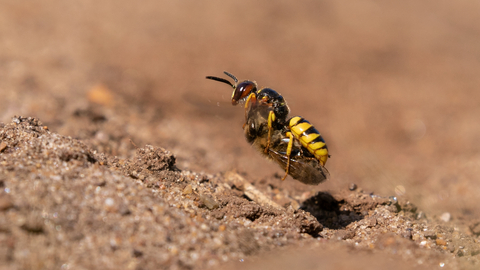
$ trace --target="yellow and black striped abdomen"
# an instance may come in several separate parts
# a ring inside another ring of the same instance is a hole
[[[314,128],[308,121],[301,117],[297,116],[291,118],[288,122],[289,128],[291,132],[295,137],[302,145],[305,148],[318,159],[321,165],[325,165],[326,162],[329,156],[328,151],[326,144],[319,131]]]

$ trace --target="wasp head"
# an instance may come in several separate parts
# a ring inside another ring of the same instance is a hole
[[[256,93],[257,91],[257,85],[255,82],[247,80],[238,83],[238,79],[232,74],[229,73],[225,71],[224,73],[228,76],[234,80],[235,84],[232,83],[226,79],[221,78],[212,76],[208,76],[205,78],[225,83],[231,86],[234,90],[231,97],[232,101],[232,105],[236,105],[241,101],[245,101],[251,93]]]

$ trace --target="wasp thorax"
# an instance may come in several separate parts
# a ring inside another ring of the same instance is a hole
[[[279,93],[272,89],[268,88],[264,88],[260,90],[257,96],[257,99],[261,100],[265,103],[272,105],[275,103],[285,102],[283,98]]]
[[[239,101],[244,99],[248,97],[252,92],[256,92],[257,88],[255,83],[251,81],[243,81],[236,86],[234,91],[232,95],[232,104],[235,105],[239,103]]]
[[[264,105],[268,106],[272,108],[279,122],[283,122],[287,120],[286,119],[289,113],[289,109],[284,98],[277,92],[275,90],[268,88],[264,88],[259,91],[257,98]]]

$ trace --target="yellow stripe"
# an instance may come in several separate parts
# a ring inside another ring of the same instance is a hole
[[[322,166],[324,166],[328,158],[328,150],[326,149],[320,149],[316,151],[315,152],[315,156],[320,162]]]
[[[312,133],[306,136],[304,136],[301,138],[305,143],[309,143],[311,142],[320,136],[320,134],[316,133]]]
[[[328,156],[328,150],[326,149],[319,149],[315,151],[315,155],[318,156]]]
[[[297,116],[292,118],[291,118],[289,122],[290,127],[292,127],[296,125],[302,118]]]
[[[312,125],[306,122],[305,122],[297,124],[293,127],[291,127],[291,129],[296,135],[301,136],[304,131],[305,131],[312,126]]]
[[[328,158],[328,155],[324,155],[326,156],[322,156],[320,159],[320,162],[323,167],[325,165]]]
[[[317,142],[313,144],[310,144],[308,147],[314,151],[316,151],[320,149],[326,145],[325,143],[321,142]]]

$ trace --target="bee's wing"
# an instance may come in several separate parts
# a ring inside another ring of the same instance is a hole
[[[305,184],[316,185],[328,179],[329,179],[330,175],[327,169],[323,166],[316,160],[296,156],[290,158],[290,163],[289,174],[295,179]],[[269,149],[269,156],[278,164],[285,170],[287,165],[288,158],[286,154],[282,152],[278,152],[272,149]]]

